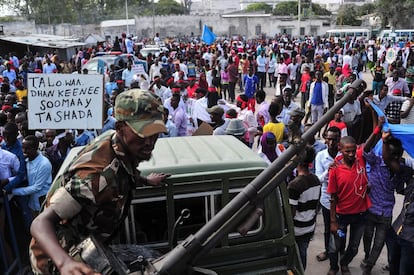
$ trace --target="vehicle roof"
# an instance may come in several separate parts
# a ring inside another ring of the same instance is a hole
[[[193,136],[185,137],[163,138],[158,139],[152,157],[149,161],[141,163],[138,168],[144,175],[153,172],[159,172],[170,173],[174,175],[183,174],[198,174],[202,173],[237,170],[243,171],[247,169],[257,169],[262,170],[267,167],[267,163],[249,148],[233,136],[222,135],[224,136]]]

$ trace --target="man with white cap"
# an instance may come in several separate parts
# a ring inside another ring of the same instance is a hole
[[[117,120],[115,130],[109,130],[94,140],[91,144],[86,147],[64,168],[63,173],[57,175],[47,196],[45,208],[32,223],[31,232],[33,237],[30,247],[30,257],[33,270],[35,274],[96,274],[87,264],[75,261],[68,253],[69,249],[87,237],[92,236],[102,242],[109,241],[112,235],[123,222],[128,210],[132,194],[136,187],[145,185],[158,186],[170,175],[153,173],[144,178],[137,169],[138,164],[150,158],[159,134],[167,131],[163,119],[163,107],[160,100],[150,92],[136,89],[132,89],[118,95],[115,105],[114,114]]]

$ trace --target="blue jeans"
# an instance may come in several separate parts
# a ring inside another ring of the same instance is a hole
[[[392,217],[379,216],[367,211],[365,219],[365,229],[363,237],[364,250],[365,254],[365,260],[368,268],[372,268],[375,264],[381,252],[385,242],[387,231],[391,226]]]
[[[372,89],[375,95],[378,95],[381,90],[383,85],[384,85],[384,81],[378,81],[380,82],[374,81],[372,83]]]
[[[28,205],[29,201],[29,196],[14,196],[13,198],[17,203],[20,208],[20,212],[21,211],[24,224],[26,232],[30,234],[30,230],[31,224],[33,220],[33,216],[32,211],[29,207]]]
[[[306,269],[307,261],[307,251],[310,241],[312,237],[313,233],[309,233],[302,236],[295,236],[295,239],[298,246],[299,252],[304,270]]]
[[[350,227],[349,234],[350,234],[348,246],[347,246],[343,255],[341,256],[340,263],[341,266],[347,266],[357,254],[360,242],[364,232],[364,227],[365,213],[361,213],[357,214],[351,214],[345,215],[341,214],[337,214],[338,227],[342,232],[347,233],[348,226]],[[339,270],[338,262],[340,249],[345,246],[346,241],[346,237],[342,238],[336,237],[336,251],[330,251],[329,255],[331,268],[333,270]]]
[[[391,228],[387,231],[386,244],[388,249],[389,263],[389,267],[390,275],[406,275],[413,274],[414,266],[414,245],[411,243],[398,237],[395,232],[393,228]]]

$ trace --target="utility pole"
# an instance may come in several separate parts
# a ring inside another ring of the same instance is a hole
[[[298,0],[298,37],[300,37],[300,32],[301,24],[300,20],[301,22],[301,0]]]
[[[155,5],[154,0],[152,0],[152,25],[153,37],[155,37]]]
[[[128,0],[125,0],[125,4],[126,16],[126,27],[127,37],[129,34],[129,27],[128,20],[129,22],[128,17]]]

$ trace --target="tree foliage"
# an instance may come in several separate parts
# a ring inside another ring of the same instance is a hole
[[[265,11],[265,13],[271,13],[272,11],[272,7],[269,5],[265,3],[253,3],[248,5],[245,10],[248,11]]]
[[[414,8],[414,0],[396,0],[392,1],[384,0],[376,0],[376,12],[380,17],[382,21],[383,27],[389,25],[395,28],[408,28],[411,24],[412,12]]]
[[[298,2],[296,1],[284,1],[286,2],[281,2],[276,5],[273,11],[273,14],[276,15],[297,15],[298,11]]]
[[[358,13],[357,8],[355,5],[347,4],[346,5],[342,5],[338,11],[337,17],[336,24],[340,26],[342,25],[353,26],[360,26],[362,22],[358,17],[359,17]]]
[[[298,2],[296,1],[285,1],[277,4],[274,9],[273,12],[274,15],[282,15],[286,16],[291,15],[297,15],[298,13]],[[331,12],[319,5],[319,4],[307,2],[302,0],[302,5],[301,7],[302,11],[302,15],[304,9],[307,10],[306,14],[309,14],[309,10],[313,11],[311,13],[315,15],[331,15]]]
[[[174,0],[159,0],[156,6],[156,14],[159,15],[182,14],[186,13],[185,12],[184,8]]]
[[[35,21],[38,24],[53,24],[66,23],[81,24],[98,23],[103,20],[122,19],[126,19],[126,3],[128,7],[128,17],[132,19],[135,15],[146,16],[152,15],[154,11],[158,14],[166,15],[167,14],[179,14],[188,13],[191,6],[192,0],[183,0],[182,5],[172,0],[161,0],[155,4],[153,0],[57,0],[0,0],[0,6],[6,7],[16,13],[20,17]]]
[[[315,3],[311,3],[311,9],[313,14],[318,15],[325,15],[330,16],[332,13],[328,10],[325,8],[324,8],[320,5]]]

